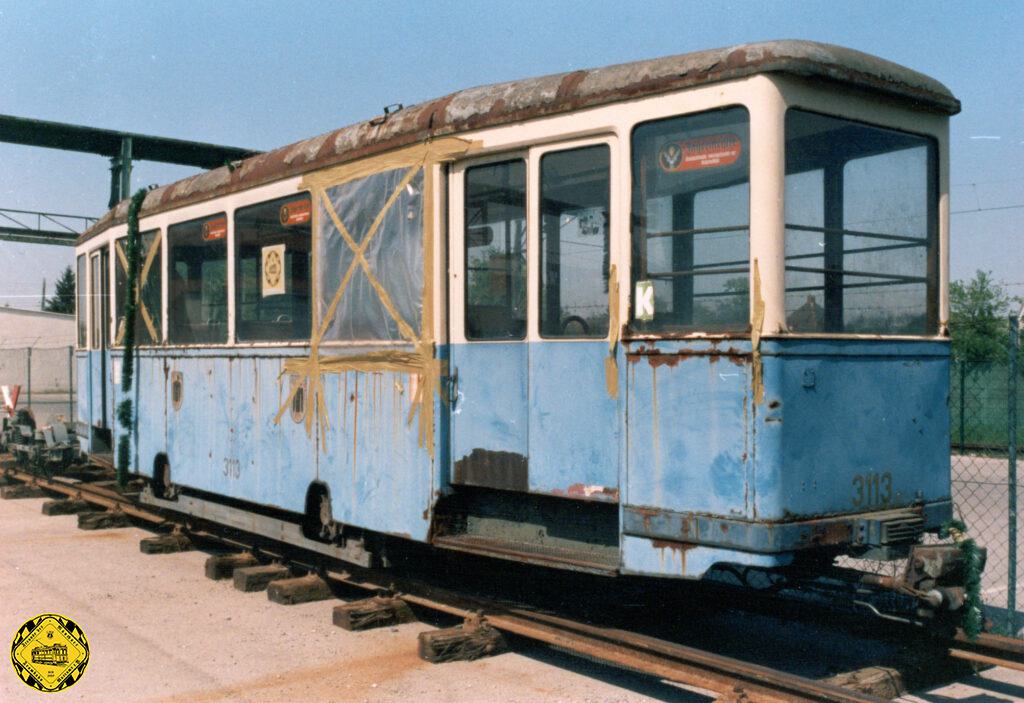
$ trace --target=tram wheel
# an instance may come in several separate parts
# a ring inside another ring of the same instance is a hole
[[[179,489],[171,480],[171,469],[169,460],[166,454],[160,453],[155,456],[152,478],[150,482],[150,487],[155,498],[166,500],[174,500],[178,497]]]
[[[323,542],[333,542],[338,535],[339,530],[337,522],[333,520],[333,513],[330,496],[327,488],[324,484],[314,483],[310,487],[307,493],[305,514],[302,528],[303,534],[306,538]]]

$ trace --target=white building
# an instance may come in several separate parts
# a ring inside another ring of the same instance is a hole
[[[69,414],[67,398],[74,385],[72,357],[76,331],[74,315],[63,314],[6,307],[0,307],[0,385],[21,385],[22,399],[18,406],[27,405],[30,384],[34,409],[44,417],[52,413],[46,407],[46,401],[53,397],[56,403],[54,412]]]
[[[73,346],[75,342],[75,315],[5,307],[0,307],[0,349],[23,348],[31,347],[48,348]]]

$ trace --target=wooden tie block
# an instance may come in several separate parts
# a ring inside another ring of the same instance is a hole
[[[83,500],[67,499],[47,500],[42,506],[41,511],[43,515],[53,516],[77,514],[94,510],[94,506]]]
[[[119,528],[131,526],[131,522],[128,515],[119,511],[101,511],[99,512],[86,512],[78,514],[78,528],[85,530],[94,530]]]
[[[140,539],[140,551],[144,554],[155,554],[172,553],[186,551],[193,549],[194,545],[191,539],[186,535],[180,532],[172,532],[172,533]]]
[[[314,574],[310,574],[305,576],[275,581],[268,586],[268,599],[273,602],[288,605],[323,600],[335,597],[329,586],[325,580]]]
[[[904,695],[906,691],[902,673],[896,669],[887,667],[877,666],[844,673],[821,680],[835,686],[870,694],[885,699],[893,699]]]
[[[48,496],[40,487],[27,484],[16,483],[16,484],[0,487],[0,498],[5,499],[44,498]]]
[[[238,554],[218,555],[210,556],[205,563],[205,577],[215,580],[219,580],[232,578],[235,570],[239,568],[256,566],[260,563],[253,554],[247,552]]]
[[[272,581],[290,578],[293,574],[287,567],[277,564],[270,564],[238,568],[233,571],[233,582],[236,589],[246,592],[264,591]]]
[[[332,618],[333,624],[344,629],[352,631],[368,629],[405,623],[414,621],[415,617],[406,602],[400,598],[376,596],[336,606],[333,610]]]
[[[420,658],[433,663],[464,660],[471,660],[507,651],[507,643],[499,631],[479,620],[451,628],[422,632],[418,636]]]

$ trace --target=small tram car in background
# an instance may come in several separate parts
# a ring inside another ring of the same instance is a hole
[[[698,579],[715,569],[826,569],[838,555],[898,559],[951,517],[948,397],[948,120],[961,106],[947,88],[927,76],[847,48],[781,40],[467,89],[151,190],[141,205],[131,468],[150,484],[145,500],[370,565],[396,540],[599,574]],[[83,449],[97,461],[116,461],[127,273],[125,200],[78,241],[78,425]]]

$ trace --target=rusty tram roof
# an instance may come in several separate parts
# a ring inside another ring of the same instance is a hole
[[[156,188],[146,196],[140,215],[146,216],[228,194],[436,137],[506,124],[763,73],[778,72],[806,78],[832,81],[916,103],[920,108],[951,115],[960,111],[960,101],[941,83],[925,75],[871,55],[843,47],[808,41],[789,40],[754,43],[470,88],[295,143]],[[78,239],[83,242],[126,219],[128,200],[123,200]]]

